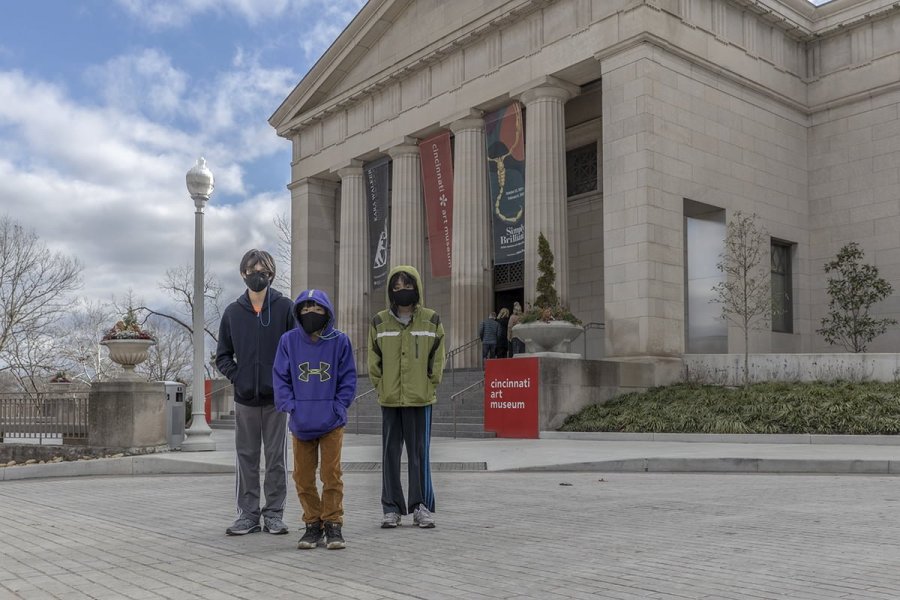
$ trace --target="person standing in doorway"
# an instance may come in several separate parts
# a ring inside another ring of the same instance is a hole
[[[498,339],[496,349],[496,358],[507,358],[509,351],[508,326],[510,317],[510,312],[508,308],[504,307],[498,312],[497,321],[500,326],[498,334]]]
[[[491,312],[488,317],[479,324],[478,333],[478,337],[482,343],[482,360],[496,357],[496,349],[498,341],[498,337],[500,332],[500,325],[497,321],[495,312]]]
[[[286,415],[277,411],[274,404],[272,369],[278,344],[282,335],[294,327],[293,302],[271,286],[276,270],[274,259],[267,251],[251,249],[242,257],[239,269],[247,290],[226,308],[221,320],[216,356],[216,368],[233,384],[235,405],[236,490],[237,518],[226,530],[227,535],[243,535],[258,532],[262,529],[272,534],[285,534],[289,532],[282,519],[286,495]],[[264,481],[265,505],[260,509],[260,466],[261,446],[265,453],[265,472]]]
[[[436,389],[442,379],[444,364],[444,330],[438,314],[422,305],[423,287],[418,270],[410,266],[397,266],[389,273],[387,285],[388,308],[377,313],[371,323],[368,338],[368,371],[382,407],[382,439],[383,443],[382,528],[395,528],[401,524],[401,516],[412,512],[414,527],[435,528],[435,501],[430,468],[430,443],[432,406],[436,401]],[[405,444],[408,463],[408,498],[404,498],[400,472],[402,448]]]
[[[516,354],[524,352],[524,344],[519,338],[515,337],[513,330],[514,326],[520,322],[523,314],[522,308],[518,301],[514,302],[512,315],[510,317],[507,324],[507,337],[509,341],[509,356],[513,358]]]

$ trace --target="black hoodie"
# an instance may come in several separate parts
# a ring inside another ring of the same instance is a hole
[[[281,335],[294,327],[293,302],[278,291],[269,287],[259,316],[253,308],[247,291],[226,308],[221,320],[216,355],[216,367],[234,386],[234,401],[242,405],[257,406],[274,403],[274,396],[272,378],[272,367]]]

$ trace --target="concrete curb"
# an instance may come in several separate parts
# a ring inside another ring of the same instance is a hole
[[[589,432],[539,431],[540,439],[602,441],[634,441],[657,442],[777,444],[804,444],[849,445],[900,446],[900,435],[836,435],[814,434],[736,434],[654,433]]]
[[[161,459],[148,455],[108,459],[83,460],[0,468],[0,481],[7,481],[42,478],[95,476],[127,476],[161,474],[189,474],[234,473],[234,465],[222,465],[204,462]]]
[[[102,459],[30,465],[0,468],[0,481],[8,481],[49,478],[96,476],[130,476],[196,474],[234,474],[234,464],[221,464],[198,461],[178,460],[147,456],[134,456],[114,459]],[[431,462],[432,472],[475,472],[487,470],[487,462]],[[343,472],[381,472],[381,463],[368,462],[342,462]],[[401,470],[405,471],[406,463],[402,463]]]
[[[682,473],[739,473],[798,474],[859,474],[900,475],[900,461],[879,460],[803,459],[733,458],[638,458],[630,459],[574,463],[516,468],[506,470],[514,472],[596,472],[600,473],[613,472]]]

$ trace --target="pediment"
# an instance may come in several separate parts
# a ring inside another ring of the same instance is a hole
[[[282,135],[286,135],[299,118],[342,96],[353,95],[354,90],[363,90],[368,82],[383,79],[396,71],[403,71],[405,64],[435,48],[450,44],[472,24],[519,6],[528,6],[534,0],[424,0],[370,0],[296,87],[268,121]]]

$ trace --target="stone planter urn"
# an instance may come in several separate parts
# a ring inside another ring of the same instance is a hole
[[[546,322],[537,321],[533,322],[516,324],[513,328],[513,335],[525,342],[527,353],[543,353],[547,352],[569,354],[569,344],[583,333],[583,327],[566,321],[552,321]],[[573,358],[581,354],[572,354]]]
[[[155,344],[155,340],[149,339],[136,338],[132,339],[110,339],[99,342],[108,348],[110,359],[123,367],[125,372],[115,380],[124,381],[144,381],[142,377],[135,372],[135,366],[147,360],[149,347]]]

